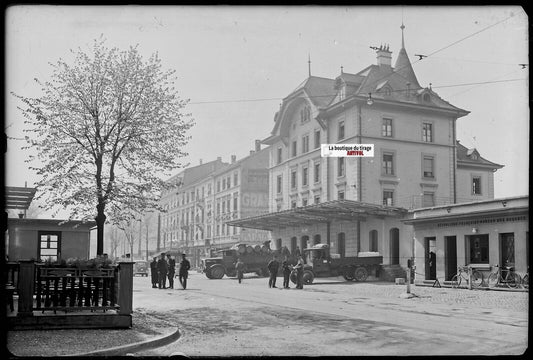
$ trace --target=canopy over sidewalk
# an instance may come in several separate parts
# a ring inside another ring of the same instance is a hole
[[[400,217],[407,213],[407,209],[389,206],[372,204],[349,200],[334,200],[332,201],[276,212],[226,222],[227,225],[248,228],[267,230],[272,230],[275,228],[297,226],[304,224],[323,223],[327,223],[333,221],[352,221],[356,220],[365,221],[368,216],[375,217]]]

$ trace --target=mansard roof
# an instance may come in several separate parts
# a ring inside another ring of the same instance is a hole
[[[499,169],[505,166],[490,161],[482,157],[479,153],[475,148],[470,149],[464,146],[458,140],[456,141],[457,147],[456,146],[458,166],[478,166],[487,167],[493,169]]]
[[[317,107],[324,107],[328,105],[335,96],[336,92],[334,88],[336,82],[332,79],[326,78],[313,76],[309,76],[306,80],[299,85],[291,94],[284,99],[284,101],[292,97],[299,95],[303,91],[306,93],[310,101]]]

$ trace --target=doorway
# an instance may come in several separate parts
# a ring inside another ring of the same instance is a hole
[[[393,228],[389,230],[390,246],[390,263],[391,265],[395,265],[399,264],[399,229],[397,228]]]
[[[424,238],[425,268],[425,280],[436,280],[436,237],[426,237]]]
[[[445,236],[445,280],[450,281],[457,271],[457,241],[456,236]]]

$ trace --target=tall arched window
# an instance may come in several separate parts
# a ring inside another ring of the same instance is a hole
[[[378,234],[377,230],[371,230],[369,234],[369,251],[372,252],[378,252]]]
[[[313,244],[315,245],[320,243],[321,242],[321,238],[320,234],[316,234],[315,236],[314,234],[313,240]]]
[[[341,232],[342,233],[338,233],[337,240],[337,251],[341,258],[344,258],[345,256],[345,233]]]
[[[294,253],[296,249],[297,243],[297,237],[292,237],[291,240],[291,249],[290,247],[291,254],[295,254]]]
[[[303,250],[303,249],[307,248],[307,245],[309,240],[309,236],[305,235],[301,237],[300,244],[300,248],[302,252]]]

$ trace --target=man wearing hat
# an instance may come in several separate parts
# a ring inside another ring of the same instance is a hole
[[[187,285],[188,271],[190,268],[190,262],[186,259],[186,255],[184,252],[182,255],[182,259],[180,263],[179,272],[179,280],[184,290],[185,290]]]
[[[166,289],[166,281],[168,269],[168,265],[166,260],[165,257],[165,253],[162,253],[159,260],[157,265],[159,277],[159,289],[164,288],[162,289]]]

